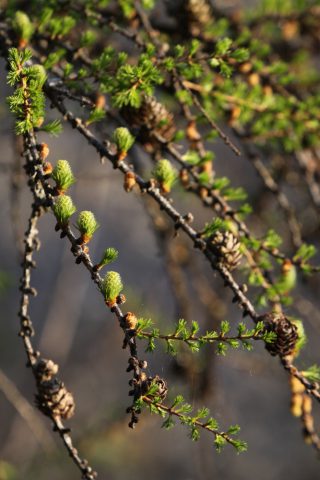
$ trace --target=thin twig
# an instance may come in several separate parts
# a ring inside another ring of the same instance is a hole
[[[275,195],[280,206],[284,212],[287,218],[292,240],[293,245],[297,248],[301,247],[302,242],[301,231],[301,227],[296,217],[295,211],[286,195],[280,188],[277,182],[273,178],[269,171],[260,158],[250,145],[245,146],[248,158],[252,164],[262,180],[266,188],[270,191]]]
[[[36,351],[32,345],[31,338],[34,334],[32,323],[28,312],[29,308],[29,296],[37,294],[35,289],[31,287],[31,269],[35,267],[33,256],[34,251],[39,248],[37,224],[39,218],[52,201],[50,188],[46,192],[42,184],[37,179],[40,162],[36,146],[36,142],[33,135],[30,133],[24,135],[26,163],[26,170],[30,180],[30,188],[34,197],[34,201],[28,227],[25,236],[25,250],[23,262],[23,269],[21,285],[21,300],[19,314],[21,325],[20,333],[28,359],[28,366],[32,368],[33,376],[37,379],[36,367],[37,361],[40,356],[40,352]],[[70,456],[86,480],[94,480],[96,475],[92,468],[88,465],[88,462],[80,457],[77,450],[74,446],[68,429],[64,425],[60,417],[52,414],[50,416],[55,431],[57,431],[68,451]]]
[[[174,416],[180,419],[183,423],[185,420],[185,415],[176,410],[172,407],[167,406],[162,403],[156,402],[152,402],[148,397],[144,396],[143,401],[147,404],[156,408],[160,412],[166,413],[170,416]],[[191,422],[196,426],[216,435],[214,436],[219,436],[223,437],[225,441],[235,446],[237,442],[225,432],[220,432],[209,425],[205,422],[203,423],[198,420]]]
[[[140,331],[138,327],[137,331],[137,335],[143,338],[151,338],[160,339],[166,341],[175,341],[184,342],[189,345],[194,342],[199,344],[221,342],[229,343],[235,341],[245,342],[249,340],[264,340],[264,335],[260,333],[244,334],[240,334],[232,336],[226,335],[222,333],[217,333],[217,336],[204,335],[202,336],[192,335],[185,337],[180,335],[172,334],[166,334],[147,332],[142,329]]]
[[[307,185],[310,197],[318,213],[320,208],[320,187],[319,183],[316,179],[317,163],[318,158],[315,150],[309,150],[305,151],[298,152],[294,157],[298,164],[300,170],[303,174],[305,181]]]
[[[312,399],[305,395],[303,395],[302,404],[302,412],[301,419],[303,427],[303,431],[306,443],[311,443],[317,452],[320,452],[320,438],[314,427],[314,419],[312,413]]]

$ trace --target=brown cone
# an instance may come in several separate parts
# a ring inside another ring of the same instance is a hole
[[[265,324],[267,331],[276,333],[277,337],[274,343],[266,343],[266,348],[273,356],[278,355],[281,357],[284,357],[293,354],[295,349],[298,338],[297,327],[291,322],[285,316],[281,314],[276,314],[270,313],[262,316],[261,319]]]
[[[41,358],[37,363],[35,368],[35,372],[37,379],[39,383],[51,380],[58,372],[59,366],[49,359],[45,359]]]
[[[157,143],[154,134],[159,136],[168,141],[172,139],[176,129],[174,123],[174,119],[173,114],[168,111],[155,97],[144,95],[141,106],[138,108],[134,108],[130,106],[124,107],[121,111],[121,113],[127,122],[134,128],[140,128],[139,137],[143,142]]]
[[[165,399],[168,391],[167,385],[165,381],[160,377],[157,375],[154,377],[149,377],[147,378],[142,382],[141,389],[143,393],[147,393],[152,384],[156,384],[158,388],[158,389],[155,395],[151,395],[147,396],[150,398],[159,397],[163,400]]]
[[[72,394],[67,390],[62,382],[56,379],[45,381],[38,384],[38,393],[36,396],[36,405],[45,415],[67,419],[73,416],[75,408],[75,403]]]
[[[237,238],[229,231],[217,231],[211,238],[211,243],[214,253],[218,258],[219,262],[223,264],[230,270],[232,270],[237,267],[241,260],[242,255],[240,251],[240,247],[241,245]]]

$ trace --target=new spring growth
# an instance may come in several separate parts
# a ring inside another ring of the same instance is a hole
[[[90,211],[81,211],[78,217],[77,222],[77,227],[81,235],[81,242],[84,243],[88,243],[91,239],[94,233],[99,227],[99,225],[95,218],[94,214]]]
[[[169,160],[163,159],[158,161],[153,171],[153,175],[158,182],[163,193],[169,193],[173,185],[177,178],[177,172],[172,166]]]
[[[12,21],[12,26],[18,38],[19,42],[19,47],[24,48],[28,43],[33,34],[34,28],[28,16],[24,12],[20,11],[16,11]]]
[[[288,293],[295,288],[297,280],[297,274],[295,265],[288,259],[285,259],[282,265],[282,270],[280,279],[278,283],[278,288],[280,292],[284,294]]]
[[[121,277],[118,273],[113,271],[109,271],[106,275],[103,281],[102,286],[102,291],[104,295],[106,303],[109,307],[113,306],[116,302],[116,300],[123,288]]]
[[[14,93],[7,98],[10,110],[16,115],[16,134],[22,134],[28,132],[35,126],[39,127],[43,123],[45,112],[45,98],[42,89],[43,83],[45,80],[45,70],[40,65],[36,65],[28,67],[25,64],[31,59],[32,55],[31,51],[27,49],[19,51],[15,48],[9,48],[9,71],[7,77],[8,84],[11,86],[16,86]]]
[[[69,163],[67,160],[59,160],[53,170],[52,175],[53,180],[56,182],[57,192],[58,194],[62,194],[67,191],[70,186],[75,183],[75,179]]]
[[[127,153],[132,146],[133,146],[135,139],[135,137],[131,135],[130,131],[127,128],[123,127],[119,127],[114,131],[113,136],[113,140],[115,143],[117,147],[118,151],[118,160],[120,161],[124,159],[127,155]]]
[[[302,321],[298,319],[290,317],[288,317],[291,322],[292,323],[297,327],[297,331],[298,337],[295,347],[295,349],[294,356],[297,357],[300,353],[301,349],[303,349],[307,342],[307,337],[305,331],[304,326]]]
[[[58,222],[57,227],[60,228],[65,228],[68,224],[70,217],[75,213],[76,209],[70,197],[66,195],[60,195],[56,200],[52,208],[57,221]]]
[[[36,82],[38,88],[42,88],[47,78],[46,70],[43,66],[39,64],[35,64],[28,68],[28,75],[31,81],[33,81],[32,80]]]
[[[115,261],[118,257],[118,252],[115,248],[111,247],[108,247],[104,252],[102,258],[98,264],[96,265],[95,265],[94,269],[97,271],[104,267],[105,266]]]

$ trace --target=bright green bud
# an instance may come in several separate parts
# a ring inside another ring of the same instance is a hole
[[[300,320],[290,317],[288,317],[289,319],[297,328],[298,339],[295,346],[295,354],[298,355],[303,347],[306,345],[307,341],[307,337],[304,328],[303,322]]]
[[[101,260],[99,263],[99,268],[100,268],[113,262],[118,258],[118,252],[115,248],[109,247],[111,248],[107,248],[104,252]]]
[[[55,202],[52,208],[55,216],[59,225],[59,226],[64,227],[67,225],[70,218],[75,212],[76,208],[73,203],[71,198],[68,196],[64,195],[60,195]]]
[[[131,18],[134,16],[135,11],[134,7],[133,2],[126,0],[119,0],[120,7],[122,10],[122,12],[125,17],[130,19]]]
[[[92,237],[94,233],[99,227],[99,225],[95,218],[94,214],[90,211],[81,211],[78,217],[77,224],[77,228],[79,229],[82,239],[85,243],[89,242]]]
[[[109,271],[106,275],[103,281],[102,287],[102,291],[105,297],[107,304],[114,304],[118,295],[120,294],[123,288],[121,277],[118,273],[113,271]]]
[[[16,11],[14,17],[13,16],[12,26],[20,41],[20,47],[25,47],[25,46],[28,42],[33,34],[34,28],[29,18],[25,13],[21,11]]]
[[[169,160],[163,159],[158,161],[153,171],[153,174],[155,178],[159,183],[163,192],[165,193],[169,193],[173,185],[177,178],[177,174],[175,169],[172,166]]]
[[[289,260],[285,260],[282,266],[282,273],[277,287],[280,292],[284,294],[288,293],[295,288],[297,281],[297,274],[295,265]]]
[[[35,64],[29,68],[28,74],[35,80],[40,87],[42,87],[45,82],[47,78],[46,70],[45,69],[42,65],[38,64]]]
[[[88,30],[81,34],[81,36],[80,43],[81,47],[88,47],[92,45],[93,45],[97,38],[97,33],[92,30]]]
[[[155,4],[155,0],[142,0],[142,4],[143,8],[150,10],[150,9],[154,8]]]
[[[132,146],[133,146],[135,139],[135,137],[131,135],[130,131],[127,128],[123,127],[119,127],[114,131],[113,138],[114,141],[117,146],[119,152],[123,154],[123,153],[127,153]]]
[[[301,372],[306,378],[312,382],[320,382],[320,368],[318,365],[314,364],[306,370]]]
[[[67,160],[59,160],[53,170],[52,175],[53,180],[56,182],[59,193],[65,192],[71,185],[75,183],[75,179],[69,163]]]

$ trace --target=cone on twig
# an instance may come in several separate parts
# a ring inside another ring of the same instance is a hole
[[[167,141],[171,140],[176,130],[173,114],[168,111],[165,106],[158,102],[156,98],[152,96],[144,95],[142,101],[140,108],[134,108],[130,106],[124,107],[121,111],[122,115],[132,128],[138,128],[139,132],[138,136],[141,141],[152,144],[157,143],[157,136]]]
[[[220,262],[230,270],[232,270],[238,266],[241,260],[242,256],[240,249],[241,245],[237,238],[229,231],[216,231],[211,238],[211,244],[214,252]]]
[[[142,394],[146,394],[146,395],[149,399],[153,399],[160,396],[161,400],[165,400],[168,390],[166,382],[162,378],[157,375],[154,377],[147,377],[144,373],[145,377],[144,379],[142,376],[142,381],[141,390]],[[149,392],[150,388],[154,385],[158,386],[157,387],[157,391],[153,393]]]
[[[55,364],[52,360],[41,358],[37,363],[35,370],[36,377],[38,382],[43,382],[48,381],[55,377],[58,372],[59,368],[57,364]]]
[[[36,396],[36,406],[47,416],[59,417],[65,419],[71,418],[73,416],[75,409],[75,404],[73,396],[66,388],[62,382],[56,379],[52,379],[52,380],[39,383],[38,392]]]
[[[266,349],[274,356],[278,355],[281,357],[285,357],[294,354],[296,347],[298,339],[298,335],[297,326],[286,317],[282,314],[270,313],[264,315],[260,318],[265,324],[267,332],[273,332],[278,336],[274,342],[266,344]]]
[[[36,406],[46,415],[52,417],[59,417],[65,419],[67,419],[74,415],[75,408],[75,404],[73,396],[66,388],[62,382],[55,377],[58,371],[58,365],[51,360],[45,359],[40,359],[35,366],[35,375],[37,380],[38,392],[35,397]]]

